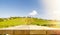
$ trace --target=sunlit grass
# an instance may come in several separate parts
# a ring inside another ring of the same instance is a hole
[[[0,28],[9,27],[11,27],[21,25],[32,25],[43,26],[52,27],[56,27],[54,28],[60,27],[60,21],[48,20],[35,18],[31,18],[27,17],[28,18],[24,18],[20,17],[22,18],[9,19],[5,21],[0,22]]]

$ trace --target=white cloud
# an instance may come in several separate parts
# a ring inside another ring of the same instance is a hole
[[[31,16],[33,16],[37,15],[37,11],[34,10],[28,14]]]
[[[44,18],[48,18],[49,16],[49,19],[53,19],[60,20],[60,0],[42,0],[44,7],[45,10],[47,10],[43,12],[46,12],[44,16],[47,16]]]

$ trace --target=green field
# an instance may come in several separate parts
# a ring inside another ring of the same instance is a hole
[[[60,23],[59,21],[51,20],[41,19],[28,17],[12,17],[8,18],[0,18],[0,28],[9,27],[21,25],[33,25],[42,26],[55,27],[57,23]]]

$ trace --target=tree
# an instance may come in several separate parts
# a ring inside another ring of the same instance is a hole
[[[4,19],[2,18],[0,18],[0,22],[4,21]]]

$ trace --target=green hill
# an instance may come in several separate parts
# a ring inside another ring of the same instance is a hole
[[[8,18],[0,18],[0,28],[8,27],[20,25],[33,25],[42,26],[55,27],[57,23],[60,23],[59,21],[49,20],[41,19],[28,17],[12,17]]]

